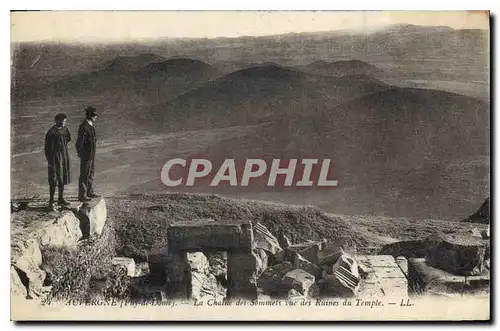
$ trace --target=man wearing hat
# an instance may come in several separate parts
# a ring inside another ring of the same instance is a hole
[[[55,188],[58,187],[58,204],[62,206],[70,205],[70,203],[64,199],[64,185],[69,184],[71,180],[70,171],[70,163],[67,145],[71,140],[71,134],[66,126],[67,116],[60,113],[55,116],[55,125],[50,128],[46,134],[45,139],[45,154],[48,165],[48,179],[50,192],[49,204],[49,208],[54,208],[54,200]]]
[[[78,191],[78,199],[83,202],[90,201],[91,198],[100,197],[93,191],[93,183],[95,168],[94,159],[95,161],[96,145],[96,134],[94,124],[98,116],[97,110],[93,107],[86,107],[85,110],[86,114],[86,118],[79,127],[78,136],[76,143],[76,147],[77,153],[80,159],[80,171]]]

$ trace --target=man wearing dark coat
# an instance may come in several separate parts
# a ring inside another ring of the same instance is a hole
[[[47,131],[45,138],[45,154],[48,165],[48,179],[50,192],[49,207],[53,209],[54,201],[55,188],[58,187],[58,204],[62,206],[70,205],[70,203],[64,199],[64,185],[69,184],[71,180],[70,167],[70,162],[68,152],[67,145],[71,140],[71,134],[66,126],[67,116],[64,114],[57,114],[55,117],[55,125]]]
[[[92,198],[99,197],[93,190],[93,182],[95,170],[95,165],[96,143],[97,139],[94,124],[98,116],[97,110],[93,107],[86,107],[85,110],[86,114],[86,118],[79,127],[78,136],[76,143],[76,147],[77,153],[80,159],[80,171],[78,191],[78,199],[83,202],[88,201]]]

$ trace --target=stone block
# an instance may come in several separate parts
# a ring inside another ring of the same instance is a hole
[[[148,256],[148,264],[150,273],[153,277],[157,277],[163,280],[165,279],[166,274],[165,274],[167,266],[172,263],[173,257],[168,252],[168,247],[155,248],[157,249],[152,250]]]
[[[259,264],[262,263],[258,257],[253,253],[248,254],[228,253],[227,271],[228,275],[228,286],[227,293],[229,298],[236,298],[257,299],[257,284],[258,276],[257,276]]]
[[[357,262],[351,257],[347,255],[342,255],[332,267],[334,273],[330,274],[326,274],[324,279],[326,284],[326,289],[329,293],[339,297],[354,297],[358,289],[360,279]]]
[[[307,272],[303,270],[299,269],[294,269],[285,274],[281,282],[281,290],[282,290],[288,293],[292,288],[302,295],[306,297],[312,297],[317,295],[319,291],[315,283],[315,277]]]
[[[327,247],[326,249],[317,253],[317,263],[320,265],[332,265],[336,263],[339,257],[345,254],[344,250],[340,247]]]
[[[427,263],[424,258],[412,258],[408,260],[408,279],[409,289],[412,293],[420,295],[423,294],[434,294],[438,295],[457,294],[461,294],[464,289],[466,281],[466,277],[462,276],[454,275],[446,271],[434,267]]]
[[[321,278],[323,273],[323,269],[312,263],[307,259],[302,256],[301,254],[297,253],[295,253],[294,264],[295,265],[293,265],[295,269],[301,269],[313,275],[316,279],[320,279]]]
[[[253,248],[253,233],[251,223],[233,224],[224,224],[215,222],[211,220],[198,220],[198,221],[175,223],[170,226],[168,230],[168,250],[172,253],[178,253],[184,251],[223,251],[234,252],[251,253]]]
[[[99,198],[99,199],[90,201],[89,203],[83,203],[77,210],[76,214],[80,222],[80,229],[82,230],[82,234],[84,238],[95,235],[100,236],[102,232],[107,219],[107,212],[106,203],[104,198]]]
[[[277,239],[265,226],[260,223],[256,223],[253,227],[253,233],[254,247],[262,249],[268,252],[273,255],[273,256],[282,251],[282,249]]]
[[[446,235],[432,237],[428,239],[430,248],[427,253],[426,260],[430,265],[456,275],[466,276],[475,275],[480,275],[483,271],[483,265],[485,257],[486,247],[483,240],[472,236]]]
[[[290,271],[294,269],[291,261],[285,261],[278,264],[268,267],[260,276],[258,280],[258,285],[265,293],[278,294],[281,290],[281,281],[284,276]]]
[[[469,295],[473,295],[484,294],[489,295],[491,286],[490,283],[490,274],[475,276],[467,276],[465,280],[464,292],[462,293]]]
[[[114,257],[112,260],[112,265],[118,268],[123,268],[126,275],[130,277],[134,277],[136,273],[135,263],[134,259],[125,257]]]

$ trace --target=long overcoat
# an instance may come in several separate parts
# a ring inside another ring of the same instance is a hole
[[[71,140],[71,135],[67,127],[59,127],[54,126],[46,132],[45,143],[45,154],[48,166],[48,180],[50,185],[61,185],[59,184],[68,185],[71,181],[70,162],[67,145]]]

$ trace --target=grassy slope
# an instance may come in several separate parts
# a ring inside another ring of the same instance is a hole
[[[168,193],[164,194],[143,194],[124,197],[107,198],[109,217],[113,218],[116,230],[119,254],[132,257],[139,261],[145,260],[152,249],[167,245],[167,230],[170,223],[201,218],[211,218],[217,221],[230,223],[245,219],[264,224],[274,235],[285,234],[295,243],[326,238],[331,243],[342,237],[346,237],[356,244],[359,253],[373,252],[385,244],[401,240],[421,239],[433,234],[442,233],[453,233],[467,231],[472,225],[464,223],[429,220],[416,221],[411,219],[362,216],[332,215],[313,207],[285,205],[254,200],[234,199],[213,195]]]
[[[341,219],[336,217],[329,217],[323,212],[318,209],[308,206],[290,206],[257,201],[225,198],[215,195],[187,194],[143,194],[124,198],[107,198],[108,212],[115,222],[118,244],[122,249],[121,254],[132,257],[140,261],[146,259],[147,255],[152,249],[167,245],[167,230],[170,223],[201,218],[211,218],[219,222],[231,223],[250,219],[253,223],[260,222],[266,226],[271,232],[277,236],[282,232],[294,242],[302,242],[308,240],[318,240],[325,238],[332,242],[341,237],[347,237],[360,248],[370,244],[367,238],[353,230],[351,226]]]

